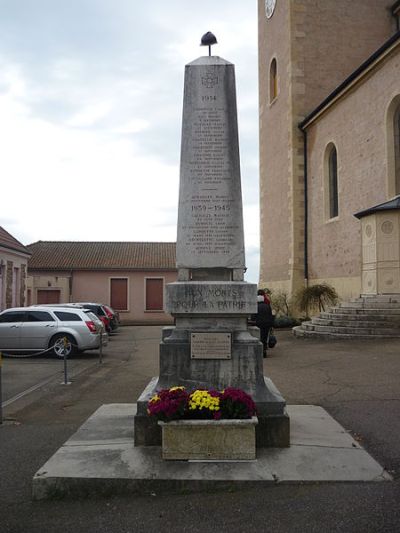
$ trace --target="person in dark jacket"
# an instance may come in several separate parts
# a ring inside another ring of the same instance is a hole
[[[260,340],[263,345],[263,357],[266,358],[267,356],[268,338],[269,330],[273,327],[274,319],[272,312],[271,305],[265,302],[264,295],[259,292],[257,299],[257,314],[253,316],[253,320],[255,324],[260,330]]]

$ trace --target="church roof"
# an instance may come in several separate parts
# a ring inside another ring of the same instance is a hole
[[[400,44],[400,31],[398,31],[390,38],[364,62],[338,86],[312,111],[304,119],[299,125],[299,128],[303,130],[321,113],[331,104],[337,100],[347,89],[354,85],[358,79],[372,69],[376,62],[377,62],[394,48]]]
[[[392,199],[383,203],[377,205],[367,209],[354,214],[355,217],[359,219],[371,214],[381,211],[394,210],[400,209],[400,194]]]

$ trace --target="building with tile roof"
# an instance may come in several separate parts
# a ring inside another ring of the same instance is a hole
[[[31,256],[28,267],[28,287],[30,303],[99,302],[107,304],[119,311],[122,323],[139,324],[167,324],[172,322],[172,317],[165,312],[164,305],[165,284],[177,280],[176,257],[176,244],[171,242],[115,242],[39,241],[28,245]]]
[[[0,311],[4,309],[25,304],[26,296],[26,286],[27,264],[29,258],[31,254],[27,247],[26,247],[2,227],[0,225]]]

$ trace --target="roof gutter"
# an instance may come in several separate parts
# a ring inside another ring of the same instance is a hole
[[[28,250],[23,250],[15,247],[9,246],[3,243],[0,244],[0,249],[3,248],[7,251],[12,251],[12,252],[20,254],[28,258],[32,256],[32,252],[31,254]]]

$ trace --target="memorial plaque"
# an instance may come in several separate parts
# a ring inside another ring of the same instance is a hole
[[[191,359],[231,359],[231,333],[217,333],[213,332],[208,333],[202,332],[197,332],[195,333],[191,333]]]

